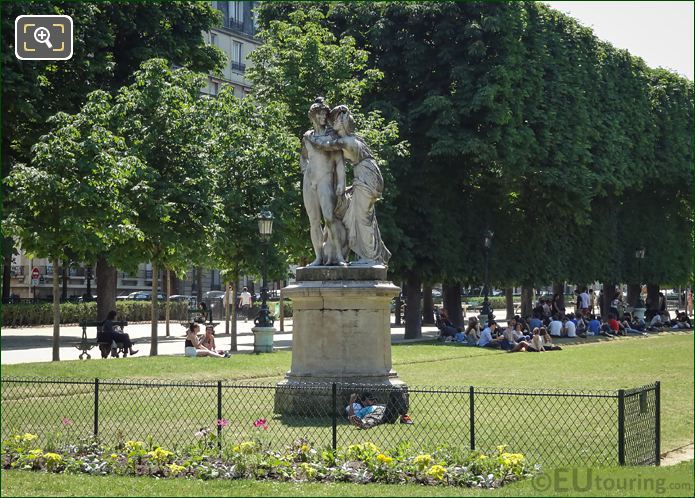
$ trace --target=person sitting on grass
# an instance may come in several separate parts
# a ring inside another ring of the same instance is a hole
[[[479,321],[477,317],[470,317],[466,328],[464,334],[468,345],[476,346],[480,337],[480,325]]]
[[[602,323],[599,316],[596,315],[591,318],[587,324],[587,334],[595,336],[601,334],[601,327]]]
[[[206,327],[205,334],[200,341],[202,345],[208,349],[208,350],[217,352],[218,354],[222,354],[223,356],[228,357],[229,353],[225,351],[216,349],[215,339],[214,334],[214,325],[208,324]]]
[[[515,330],[510,326],[504,330],[502,336],[503,338],[500,344],[501,348],[502,349],[512,353],[514,352],[525,351],[529,344],[525,340],[517,341],[514,336]]]
[[[576,329],[576,325],[574,321],[574,315],[571,313],[562,320],[563,322],[564,335],[569,338],[576,338],[577,336]]]
[[[449,318],[447,310],[443,308],[438,312],[438,316],[436,320],[436,325],[440,332],[438,339],[442,341],[452,340],[455,336],[460,330],[456,328]]]
[[[533,335],[531,340],[529,344],[526,349],[527,352],[543,352],[545,351],[543,338],[540,333],[540,328],[535,328],[533,331]]]
[[[620,322],[621,330],[627,334],[648,335],[643,331],[645,326],[641,326],[633,320],[632,316],[629,312],[625,312]]]
[[[369,429],[375,426],[395,421],[399,415],[393,407],[381,404],[378,404],[376,397],[370,392],[365,392],[361,397],[356,393],[352,393],[346,410],[350,423],[361,429]],[[413,424],[411,417],[406,413],[400,413],[400,423],[411,425]]]
[[[553,351],[563,349],[559,346],[555,346],[552,342],[552,339],[546,327],[541,327],[539,333],[543,339],[543,346],[545,351]]]
[[[676,319],[670,322],[671,327],[673,330],[684,329],[692,329],[693,326],[691,321],[685,312],[680,312],[676,311]]]
[[[185,356],[189,357],[204,356],[208,356],[220,358],[224,358],[225,356],[209,349],[202,345],[198,337],[198,333],[200,329],[199,325],[196,323],[191,323],[187,331],[185,343]]]
[[[563,335],[564,326],[558,315],[554,315],[551,321],[548,326],[549,330],[551,336],[556,337],[562,337]]]
[[[504,339],[505,338],[501,336],[492,338],[497,328],[497,324],[494,320],[488,321],[488,326],[482,331],[479,339],[476,346],[483,347],[496,348],[500,348],[501,344]]]

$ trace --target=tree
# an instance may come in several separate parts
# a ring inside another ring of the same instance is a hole
[[[181,273],[188,264],[206,260],[209,254],[209,238],[215,195],[214,184],[210,177],[209,150],[213,140],[213,128],[210,122],[208,98],[199,92],[206,80],[206,75],[192,72],[184,68],[172,70],[168,62],[162,59],[154,59],[144,62],[134,76],[134,83],[121,89],[115,99],[113,117],[118,135],[124,138],[129,154],[141,161],[136,186],[129,193],[129,202],[134,212],[133,222],[143,237],[128,244],[128,256],[133,263],[144,260],[152,262],[152,316],[151,355],[157,355],[157,315],[158,271],[163,267]]]
[[[87,94],[98,89],[113,92],[131,80],[132,74],[144,60],[157,56],[166,58],[176,65],[203,71],[217,70],[222,67],[223,55],[217,48],[205,44],[201,34],[219,23],[219,14],[208,2],[127,3],[110,1],[98,4],[46,1],[33,3],[7,2],[0,3],[4,47],[12,47],[14,42],[14,19],[21,14],[68,14],[74,19],[74,42],[73,57],[67,61],[54,62],[18,60],[11,49],[3,51],[2,126],[2,179],[16,163],[29,163],[31,159],[30,148],[50,127],[47,118],[59,112],[76,113],[86,101]],[[108,253],[99,257],[97,284],[99,307],[109,309],[115,306],[115,269],[110,268]],[[11,239],[4,238],[4,266],[2,299],[9,298],[10,269],[13,246]],[[15,207],[7,204],[11,196],[4,195],[4,212]],[[108,286],[105,277],[112,271],[113,286]]]
[[[129,220],[128,208],[123,202],[123,191],[130,188],[137,169],[141,166],[137,159],[128,155],[125,142],[109,130],[109,111],[113,102],[106,92],[95,92],[90,95],[87,103],[77,115],[59,113],[49,120],[54,128],[33,147],[34,158],[31,165],[16,164],[6,180],[11,204],[23,207],[11,211],[4,220],[3,229],[17,239],[26,251],[39,257],[47,257],[53,262],[53,305],[54,315],[53,360],[59,361],[59,334],[60,314],[58,284],[60,262],[69,258],[89,261],[98,253],[113,244],[114,240],[125,240],[137,237],[139,233]]]
[[[280,104],[259,105],[251,97],[241,100],[235,97],[231,88],[224,88],[215,100],[209,101],[209,111],[214,129],[210,153],[216,195],[215,210],[212,226],[211,257],[216,267],[220,268],[225,284],[237,282],[242,271],[260,273],[262,266],[258,244],[257,216],[263,207],[267,207],[275,214],[274,241],[285,241],[288,237],[294,211],[286,209],[286,204],[294,198],[299,165],[295,152],[298,148],[298,140],[289,131],[285,120],[286,108]],[[279,252],[274,252],[273,274],[280,275],[284,279],[289,255],[283,244],[279,244]],[[236,320],[232,319],[231,350],[236,350]],[[236,291],[234,287],[229,303],[233,303],[232,318],[235,314]]]

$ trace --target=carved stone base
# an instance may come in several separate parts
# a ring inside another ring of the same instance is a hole
[[[391,368],[390,302],[399,292],[399,288],[386,280],[386,268],[382,266],[330,267],[317,266],[297,269],[297,283],[283,288],[283,295],[292,300],[293,310],[293,339],[291,368],[284,381],[279,384],[276,396],[276,411],[280,413],[298,412],[298,406],[307,402],[306,391],[295,389],[298,385],[308,383],[341,383],[390,386],[405,389],[405,385]],[[319,400],[331,394],[318,391],[310,395]]]

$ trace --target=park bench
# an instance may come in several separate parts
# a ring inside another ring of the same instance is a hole
[[[83,321],[79,324],[82,328],[82,339],[80,344],[75,348],[81,351],[79,358],[80,360],[87,359],[91,359],[89,352],[95,346],[99,347],[103,359],[107,358],[110,354],[115,357],[119,357],[122,353],[124,359],[127,355],[127,350],[122,343],[108,342],[104,341],[90,340],[87,336],[87,329],[94,326],[98,330],[102,325],[104,321]],[[122,330],[128,325],[128,321],[115,321],[113,326],[120,326]]]

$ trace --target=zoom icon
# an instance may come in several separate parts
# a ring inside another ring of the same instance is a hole
[[[73,22],[71,17],[67,15],[20,15],[15,20],[15,56],[21,60],[67,60],[71,58],[73,53]]]

